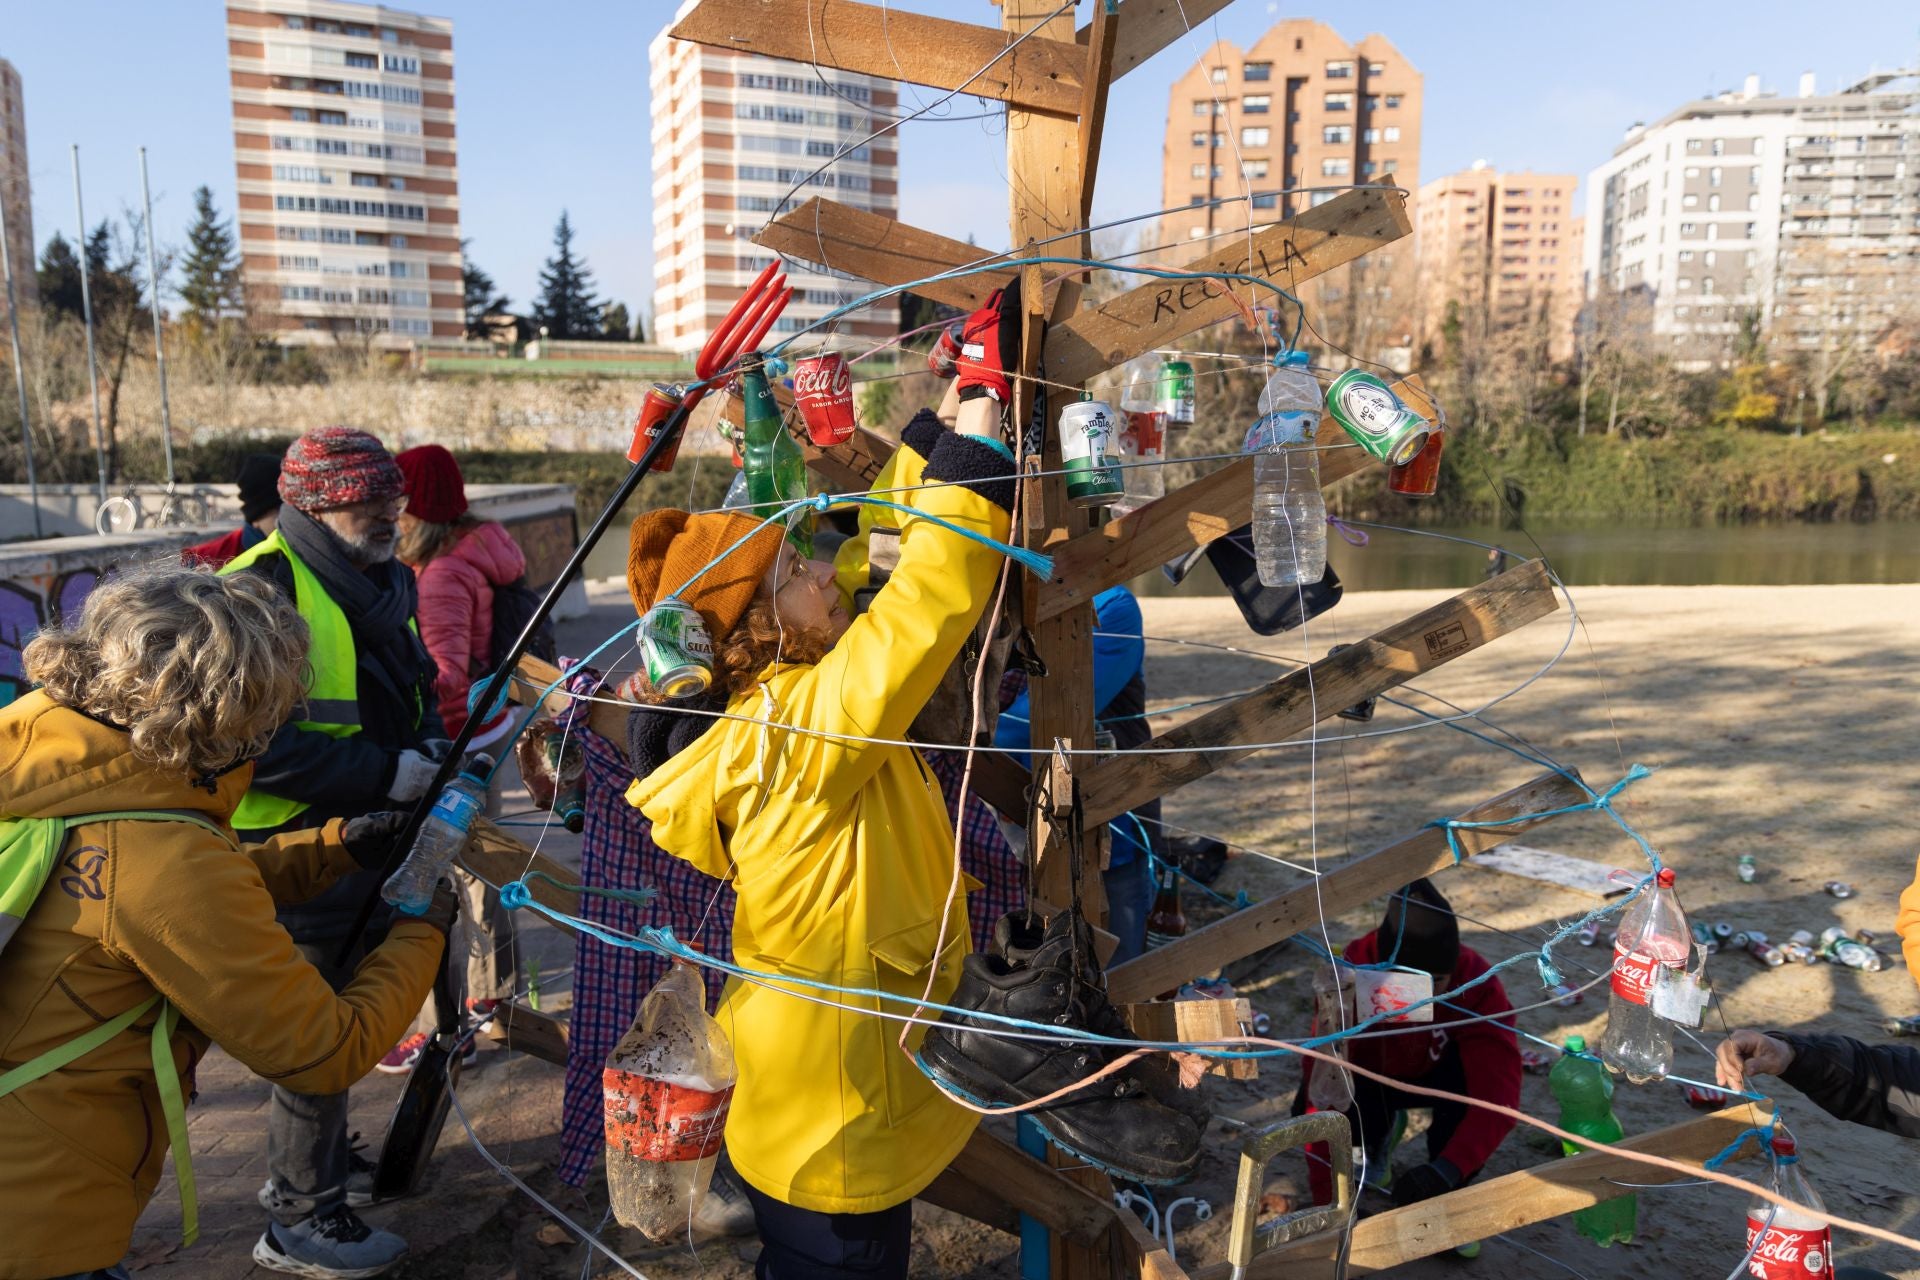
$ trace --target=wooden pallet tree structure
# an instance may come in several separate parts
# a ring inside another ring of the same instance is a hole
[[[1055,0],[1003,0],[998,28],[920,15],[851,0],[703,0],[670,34],[713,47],[876,75],[1007,103],[1010,252],[984,260],[980,248],[819,197],[775,219],[753,240],[780,254],[895,287],[965,266],[986,268],[911,289],[935,301],[972,309],[1021,271],[1030,314],[1049,323],[1024,325],[1014,421],[1025,422],[1037,375],[1047,384],[1050,420],[1090,378],[1265,302],[1252,286],[1225,277],[1254,275],[1288,291],[1410,233],[1405,191],[1390,186],[1358,188],[1208,252],[1185,267],[1199,279],[1149,281],[1097,306],[1083,306],[1076,275],[1043,288],[1034,256],[1091,257],[1087,226],[1108,94],[1114,82],[1226,6],[1227,0],[1092,0],[1092,20],[1080,29]],[[1080,765],[1038,749],[1031,780],[991,754],[975,760],[979,793],[1016,822],[1037,814],[1028,838],[1043,901],[1071,901],[1068,849],[1081,849],[1083,883],[1098,886],[1099,842],[1083,838],[1114,817],[1334,714],[1494,641],[1560,607],[1543,563],[1532,560],[1153,739],[1151,751]],[[1047,674],[1032,680],[1033,742],[1092,746],[1092,597],[1244,526],[1251,518],[1252,460],[1241,460],[1121,517],[1096,524],[1067,500],[1052,422],[1023,503],[1028,541],[1054,557],[1051,579],[1027,582],[1022,618]],[[1115,1208],[1105,1177],[1053,1169],[981,1131],[925,1198],[1009,1231],[1023,1212],[1054,1232],[1054,1276],[1185,1276],[1130,1211]],[[1428,827],[1326,873],[1316,885],[1281,893],[1108,972],[1114,1002],[1142,1001],[1293,935],[1317,921],[1456,864],[1444,832]],[[1619,1195],[1620,1158],[1601,1154],[1554,1162],[1368,1219],[1352,1231],[1351,1273],[1365,1273]],[[1518,819],[1497,832],[1459,830],[1456,838],[1468,857],[1587,798],[1569,777],[1548,772],[1458,815],[1466,820]],[[870,488],[894,443],[863,429],[845,444],[822,450],[801,439],[810,465],[832,488]],[[1757,1116],[1745,1105],[1641,1137],[1627,1146],[1704,1159]],[[1331,1275],[1338,1233],[1323,1233],[1263,1253],[1248,1274]],[[1358,448],[1323,453],[1322,483],[1330,485],[1374,462]],[[1395,389],[1432,416],[1424,389],[1412,378]],[[1319,429],[1322,446],[1345,442],[1330,416]]]

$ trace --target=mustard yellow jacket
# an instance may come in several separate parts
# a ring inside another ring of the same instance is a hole
[[[40,897],[0,957],[0,1071],[18,1067],[160,993],[180,1011],[172,1049],[184,1087],[212,1039],[255,1073],[297,1091],[325,1093],[348,1088],[400,1037],[430,988],[443,943],[439,930],[414,920],[398,922],[337,996],[275,920],[275,903],[308,899],[357,866],[339,842],[339,821],[240,849],[197,823],[120,820],[75,827]],[[150,1054],[154,1011],[91,1053],[0,1099],[0,1278],[26,1280],[111,1266],[121,1259],[161,1173],[168,1138]],[[0,815],[49,818],[128,809],[192,810],[226,827],[253,771],[243,766],[202,787],[134,759],[125,733],[71,711],[36,691],[0,710]]]
[[[751,970],[920,998],[932,973],[932,999],[950,996],[969,945],[963,882],[956,886],[953,834],[939,784],[916,749],[804,732],[899,740],[956,655],[991,596],[1001,560],[997,552],[919,517],[924,512],[1004,541],[1009,527],[1005,507],[957,483],[918,490],[910,500],[917,514],[902,517],[901,558],[889,584],[819,664],[771,666],[760,689],[733,698],[730,713],[775,722],[775,728],[726,719],[631,788],[627,798],[653,821],[656,842],[713,877],[733,877],[737,896],[733,942],[735,962]],[[785,1203],[820,1212],[872,1212],[904,1202],[929,1184],[968,1140],[977,1117],[942,1097],[897,1045],[901,1024],[872,1015],[908,1013],[912,1005],[732,980],[716,1014],[731,1038],[740,1073],[725,1138],[735,1168],[757,1189]],[[933,448],[926,474],[950,479],[1011,469],[989,446],[947,434]],[[934,954],[949,893],[942,953]]]

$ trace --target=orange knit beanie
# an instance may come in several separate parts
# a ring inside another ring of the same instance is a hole
[[[646,512],[632,523],[628,564],[629,587],[636,609],[641,615],[671,591],[701,614],[714,644],[719,645],[739,622],[776,559],[783,535],[778,523],[763,526],[755,517],[731,512],[692,514],[671,508]],[[718,563],[700,572],[724,552]]]

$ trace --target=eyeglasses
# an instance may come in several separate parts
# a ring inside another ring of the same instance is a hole
[[[408,497],[404,492],[386,497],[374,498],[330,508],[324,510],[350,512],[363,515],[401,514],[408,505]]]

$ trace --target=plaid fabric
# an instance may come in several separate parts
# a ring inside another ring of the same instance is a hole
[[[985,885],[970,896],[967,906],[974,950],[984,951],[991,939],[993,924],[1005,914],[1023,907],[1025,900],[1025,868],[1003,837],[992,809],[975,794],[968,794],[964,818],[954,812],[966,760],[966,753],[923,749],[922,753],[940,783],[950,817],[961,835],[961,858],[963,869]]]
[[[586,794],[581,883],[595,887],[658,890],[650,907],[583,894],[582,917],[609,929],[630,932],[646,925],[671,927],[678,938],[716,957],[731,958],[733,890],[660,849],[651,838],[651,824],[623,800],[632,776],[623,752],[596,734],[581,730],[586,759]],[[576,944],[574,987],[563,1104],[561,1179],[574,1187],[585,1184],[604,1148],[602,1073],[605,1059],[631,1025],[643,997],[666,971],[669,962],[653,953],[612,946],[581,935]],[[718,999],[724,976],[705,970],[710,1002]]]

